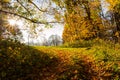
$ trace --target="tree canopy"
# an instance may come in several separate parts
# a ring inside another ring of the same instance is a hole
[[[86,40],[97,38],[104,38],[106,35],[106,30],[111,29],[113,30],[113,35],[111,36],[116,36],[118,39],[118,37],[120,30],[120,26],[119,28],[120,22],[119,18],[120,14],[119,12],[120,6],[119,8],[120,2],[119,0],[112,1],[114,0],[1,0],[0,3],[1,25],[3,25],[5,21],[3,20],[7,20],[8,17],[17,17],[15,18],[24,20],[25,23],[29,23],[27,25],[33,24],[31,25],[33,26],[37,26],[42,24],[43,25],[47,25],[51,26],[52,24],[59,23],[64,23],[63,40],[65,42],[72,42],[77,41],[81,39]],[[2,36],[2,32],[6,30],[5,29],[7,30],[7,28],[5,28],[1,26],[0,31],[1,29],[1,33],[0,33]],[[105,8],[107,9],[107,13],[105,14],[104,10]],[[106,3],[108,6],[104,8],[104,6]],[[108,15],[112,17],[107,18],[109,17],[105,15]],[[5,16],[4,18],[2,17]],[[2,29],[4,28],[4,30]],[[8,32],[10,32],[9,30]],[[104,1],[104,4],[103,3]],[[14,31],[15,33],[15,30]]]
[[[56,23],[61,23],[63,22],[54,21],[56,20],[50,21],[43,21],[46,19],[44,19],[46,14],[53,15],[55,14],[55,10],[57,13],[57,9],[56,8],[51,5],[53,5],[51,1],[49,0],[40,0],[42,1],[36,0],[21,0],[23,1],[19,0],[2,0],[1,2],[0,0],[1,5],[0,8],[1,6],[0,11],[2,13],[9,14],[20,17],[21,18],[23,18],[34,23],[41,24]]]
[[[119,18],[119,10],[120,12],[119,3],[120,1],[118,0],[86,0],[53,0],[57,5],[61,7],[61,6],[66,9],[66,12],[64,14],[65,25],[64,27],[63,38],[64,42],[70,42],[79,41],[80,39],[89,40],[87,39],[101,38],[110,37],[106,35],[106,31],[112,29],[113,31],[113,35],[112,33],[111,37],[115,37],[118,38],[118,36],[116,36],[116,33],[120,31],[119,28],[120,21]],[[112,17],[107,18],[108,13],[107,12],[111,12],[112,14],[108,15]],[[106,12],[105,12],[105,8],[108,11]],[[105,6],[106,4],[106,8]],[[119,33],[118,34],[119,36]]]
[[[0,0],[0,33],[1,31],[0,35],[2,39],[3,34],[6,34],[6,31],[10,33],[10,34],[14,32],[15,33],[17,33],[19,29],[18,28],[16,32],[15,29],[16,28],[18,27],[15,27],[16,25],[14,27],[10,25],[9,26],[8,20],[14,18],[14,19],[24,21],[24,25],[20,27],[24,27],[23,28],[26,26],[32,27],[31,28],[32,32],[36,31],[33,29],[41,25],[42,26],[50,26],[50,28],[53,24],[60,23],[58,24],[63,24],[64,22],[62,18],[62,15],[60,15],[61,13],[64,14],[60,11],[63,11],[59,8],[56,8],[58,7],[54,4],[53,4],[51,0]]]

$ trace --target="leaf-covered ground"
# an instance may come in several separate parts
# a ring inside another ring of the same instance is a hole
[[[116,44],[115,47],[111,47],[110,45],[101,45],[89,47],[81,48],[75,48],[55,47],[49,47],[31,46],[27,46],[18,42],[6,41],[1,41],[0,44],[0,80],[101,80],[99,79],[106,80],[119,80],[120,76],[120,60],[119,62],[120,56],[120,46]]]
[[[120,78],[120,60],[120,52],[119,48],[120,48],[117,44],[116,47],[107,46],[106,44],[105,46],[101,45],[103,46],[98,46],[83,48],[69,48],[53,47],[42,47],[36,46],[35,48],[45,53],[50,53],[48,54],[53,55],[57,57],[60,61],[60,63],[56,66],[57,68],[57,72],[55,73],[60,73],[56,75],[60,77],[60,80],[81,80],[97,80],[101,79],[106,80],[106,79],[108,80],[112,79],[116,80]],[[74,73],[75,71],[75,75]],[[73,75],[75,76],[72,76]]]

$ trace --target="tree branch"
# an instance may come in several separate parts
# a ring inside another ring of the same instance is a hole
[[[38,7],[35,3],[30,0],[28,1],[35,6],[39,11],[43,12],[47,12],[47,10],[43,10]]]
[[[19,0],[17,0],[18,3],[30,14],[31,14],[29,10],[22,4],[21,3]]]
[[[19,14],[11,12],[5,10],[1,10],[0,8],[0,12],[2,13],[9,14],[20,17],[21,18],[25,19],[32,22],[33,23],[39,24],[43,24],[56,23],[62,23],[63,24],[65,22],[60,22],[56,21],[46,22],[38,21],[31,19]]]

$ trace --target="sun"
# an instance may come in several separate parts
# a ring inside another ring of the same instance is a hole
[[[19,26],[23,26],[23,21],[21,20],[9,19],[8,20],[9,24],[13,26],[18,25]]]
[[[16,26],[16,20],[12,19],[9,19],[8,21],[10,25],[14,26],[15,24]]]
[[[17,20],[16,23],[19,27],[23,26],[23,23],[25,23],[21,20]]]

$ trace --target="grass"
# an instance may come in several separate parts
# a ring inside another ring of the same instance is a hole
[[[86,47],[82,48],[67,48],[57,47],[53,47],[39,46],[34,46],[34,48],[43,52],[52,54],[52,53],[57,55],[57,53],[61,52],[61,54],[63,54],[70,55],[68,54],[73,55],[82,55],[80,54],[84,55],[82,54],[87,55],[94,55],[92,56],[96,57],[96,59],[100,60],[105,58],[108,57],[110,61],[111,59],[111,61],[114,60],[119,60],[120,58],[119,59],[120,55],[119,52],[120,54],[120,49],[119,51],[120,48],[117,44],[116,49],[108,47],[109,46],[95,46],[87,48]]]
[[[82,48],[69,48],[53,47],[43,47],[35,46],[35,48],[43,52],[53,54],[59,58],[62,58],[61,61],[64,60],[62,61],[66,63],[63,64],[67,64],[68,62],[68,65],[76,65],[77,62],[82,59],[84,63],[88,64],[88,69],[89,68],[90,68],[89,66],[98,66],[96,67],[100,69],[100,72],[98,69],[98,72],[96,68],[96,70],[94,70],[100,74],[102,74],[101,72],[103,69],[103,73],[105,74],[101,75],[101,79],[105,80],[108,79],[113,79],[117,80],[118,77],[120,78],[120,76],[118,76],[120,74],[119,72],[120,70],[120,53],[119,55],[120,51],[119,48],[120,48],[118,44],[116,44],[116,47],[111,47],[110,45],[104,44],[106,45],[102,45],[100,46],[98,45],[87,48],[86,47]],[[89,60],[94,64],[91,65],[89,64]],[[86,79],[86,78],[82,78],[85,79]],[[85,63],[84,61],[85,59]],[[115,69],[115,73],[114,71]],[[86,76],[87,77],[87,73]],[[98,79],[97,77],[96,79]],[[66,78],[65,80],[67,80]],[[65,60],[67,61],[64,61]]]

